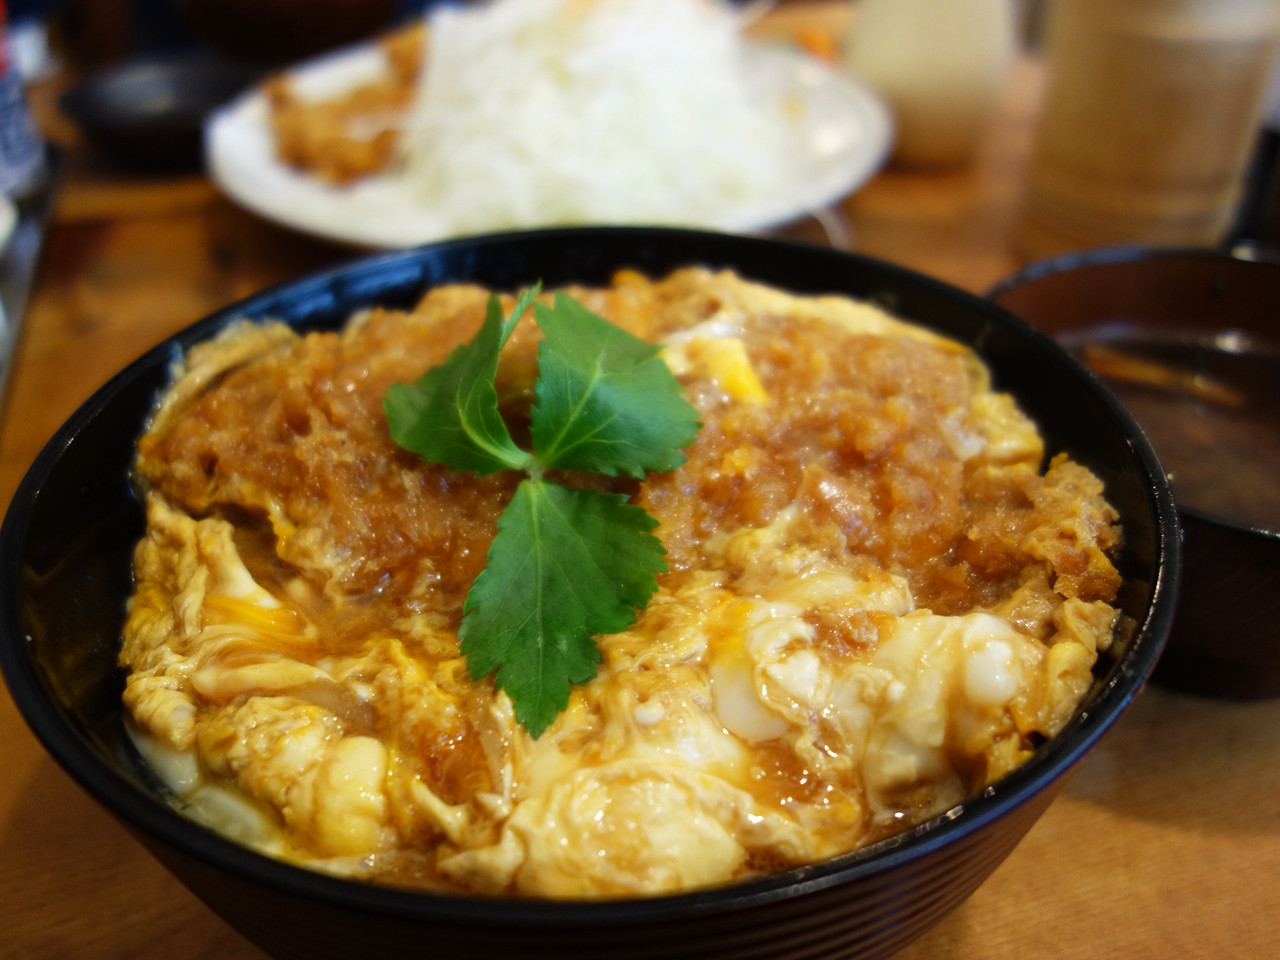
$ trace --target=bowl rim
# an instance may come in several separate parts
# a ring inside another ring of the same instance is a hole
[[[1183,247],[1124,245],[1096,247],[1071,251],[1034,261],[1001,278],[988,288],[983,296],[994,302],[1005,293],[1031,281],[1085,267],[1127,263],[1145,260],[1199,260],[1261,264],[1280,269],[1280,259],[1267,255],[1248,244],[1240,244],[1232,247]]]
[[[333,876],[254,852],[190,820],[112,770],[62,716],[25,649],[13,590],[0,589],[0,666],[14,702],[32,732],[63,769],[140,839],[150,836],[188,857],[247,881],[321,904],[353,908],[390,919],[518,926],[522,928],[590,928],[617,923],[685,918],[699,914],[737,912],[891,871],[969,836],[1035,797],[1087,755],[1143,688],[1170,630],[1180,566],[1180,532],[1170,489],[1153,451],[1127,410],[1104,389],[1097,397],[1123,429],[1136,466],[1142,470],[1152,518],[1155,578],[1149,585],[1151,600],[1109,679],[1089,695],[1089,704],[1023,765],[975,797],[906,832],[829,860],[738,883],[680,893],[630,899],[566,900],[446,893],[392,887]],[[84,428],[139,374],[171,359],[175,349],[204,339],[238,316],[262,314],[262,307],[288,293],[321,295],[331,281],[409,263],[443,251],[468,250],[476,254],[514,243],[586,243],[601,237],[661,243],[673,237],[683,242],[721,244],[736,250],[788,249],[858,269],[869,269],[957,301],[1047,347],[1089,381],[1097,378],[1050,338],[989,300],[914,270],[864,255],[790,241],[673,227],[558,227],[453,238],[409,249],[371,254],[271,287],[223,307],[154,345],[102,385],[60,426],[31,464],[15,493],[0,528],[0,583],[14,583],[30,509],[50,468]],[[450,279],[413,273],[421,291]]]
[[[1000,297],[1026,285],[1084,268],[1114,266],[1146,261],[1192,261],[1213,263],[1256,264],[1280,273],[1280,260],[1261,252],[1250,244],[1240,244],[1232,247],[1151,247],[1130,245],[1092,248],[1064,253],[1028,264],[1023,268],[1001,279],[988,290],[985,297],[998,305]],[[1242,537],[1280,546],[1280,528],[1236,519],[1201,508],[1179,504],[1177,508],[1180,514],[1209,525],[1220,527]],[[1280,330],[1276,339],[1262,345],[1268,355],[1280,352]],[[1105,381],[1099,378],[1104,389],[1111,391]],[[1146,432],[1138,423],[1138,428],[1146,437]]]

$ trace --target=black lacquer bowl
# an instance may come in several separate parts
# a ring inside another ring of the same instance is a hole
[[[276,956],[312,960],[357,956],[521,958],[667,958],[787,960],[888,957],[961,903],[1013,849],[1078,764],[1140,691],[1160,652],[1173,610],[1179,558],[1176,510],[1156,459],[1126,411],[1079,364],[1049,338],[978,297],[900,268],[832,250],[749,238],[664,229],[582,228],[466,239],[375,257],[268,291],[221,311],[152,350],[109,382],[76,413],[39,455],[15,497],[0,535],[0,663],[18,708],[52,755],[198,896],[242,934]],[[233,318],[273,316],[303,327],[336,327],[361,306],[409,306],[431,285],[462,279],[506,290],[532,281],[605,283],[616,268],[632,267],[657,276],[688,263],[733,268],[744,276],[799,292],[833,292],[874,300],[910,319],[977,346],[997,379],[1039,423],[1051,451],[1066,450],[1101,476],[1125,526],[1123,606],[1136,628],[1100,660],[1093,689],[1067,727],[1018,771],[961,807],[907,834],[832,861],[731,887],[653,899],[584,903],[431,895],[344,881],[271,860],[213,834],[176,813],[124,734],[115,657],[130,576],[130,555],[144,522],[127,478],[132,449],[176,351],[208,337]]]
[[[203,128],[206,116],[248,87],[257,77],[257,71],[237,63],[200,56],[132,61],[86,77],[59,98],[59,108],[75,123],[93,146],[117,164],[140,172],[163,173],[200,168],[203,157]]]

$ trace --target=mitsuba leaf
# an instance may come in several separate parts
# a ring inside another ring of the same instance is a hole
[[[681,449],[693,441],[699,428],[696,409],[685,399],[680,386],[659,356],[661,350],[599,317],[568,296],[557,294],[553,308],[537,303],[534,310],[544,339],[539,352],[539,374],[531,425],[533,447],[542,468],[561,468],[643,478],[646,471],[667,472],[685,462]]]
[[[428,461],[483,475],[503,469],[521,469],[530,463],[530,455],[515,444],[501,417],[494,381],[499,355],[515,325],[539,291],[537,285],[519,298],[509,318],[505,321],[496,295],[489,298],[484,324],[472,341],[456,348],[442,364],[428,371],[413,384],[392,384],[384,398],[384,407],[394,442]]]
[[[494,380],[502,347],[540,289],[537,285],[521,297],[505,321],[496,297],[491,298],[479,334],[412,385],[396,384],[383,399],[393,440],[428,461],[482,474],[515,468],[528,473],[500,518],[486,566],[468,593],[458,637],[473,679],[489,677],[511,698],[517,719],[536,739],[568,704],[571,685],[594,677],[601,655],[593,637],[627,629],[657,589],[656,574],[667,570],[662,542],[650,532],[658,522],[620,495],[562,486],[547,479],[546,470],[576,470],[642,478],[646,472],[671,470],[685,461],[681,449],[693,441],[701,424],[655,347],[608,323],[561,293],[551,307],[535,303],[535,314],[543,334],[531,424],[532,452],[519,449],[500,415]]]
[[[472,678],[479,679],[496,672],[495,682],[512,699],[518,720],[535,739],[567,705],[571,685],[593,678],[601,656],[592,636],[620,631],[630,626],[658,586],[655,574],[666,570],[662,541],[649,532],[657,523],[641,508],[627,503],[622,496],[597,491],[569,489],[540,479],[523,480],[500,519],[487,564],[469,593],[459,634]]]

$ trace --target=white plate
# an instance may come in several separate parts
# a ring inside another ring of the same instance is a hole
[[[402,182],[391,176],[370,177],[348,187],[331,187],[276,160],[266,97],[256,89],[212,114],[206,125],[206,157],[211,177],[229,197],[269,220],[327,239],[373,248],[402,248],[446,238],[461,232],[436,210],[415,198]],[[863,184],[885,161],[894,136],[890,112],[869,88],[807,56],[774,46],[754,45],[749,48],[752,83],[799,98],[806,108],[800,111],[795,141],[803,147],[799,174],[781,190],[724,207],[703,223],[683,225],[737,232],[759,232],[825,209]],[[303,95],[331,96],[378,76],[386,64],[377,44],[363,44],[302,64],[290,73]]]

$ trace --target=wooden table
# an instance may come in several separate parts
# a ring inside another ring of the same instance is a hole
[[[1280,956],[1280,701],[1236,703],[1191,698],[1150,687],[1011,856],[969,901],[902,954],[902,960],[1003,960],[1007,958],[1258,958]],[[66,174],[12,377],[0,434],[0,503],[7,504],[26,467],[60,422],[111,374],[155,342],[217,308],[271,284],[350,258],[354,251],[300,236],[236,208],[203,178],[132,180],[104,174],[41,103],[50,135],[69,144]],[[192,897],[69,779],[31,736],[6,693],[0,694],[0,960],[191,958],[247,960],[264,956]],[[888,169],[842,205],[857,249],[980,292],[1019,265],[1009,242],[1034,118],[1039,77],[1035,62],[1020,60],[995,125],[974,166],[941,174]],[[759,29],[777,34],[838,38],[850,12],[843,3],[792,3],[778,9]],[[790,231],[810,239],[820,235],[810,223]]]

